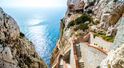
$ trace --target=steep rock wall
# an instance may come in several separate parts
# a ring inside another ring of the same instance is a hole
[[[123,54],[122,54],[123,45],[122,45],[124,41],[123,40],[123,25],[124,19],[123,21],[124,5],[124,0],[68,0],[67,5],[68,5],[68,9],[65,16],[61,21],[61,36],[56,47],[54,52],[53,52],[51,64],[52,65],[57,56],[57,54],[61,54],[62,52],[62,56],[65,56],[64,52],[63,54],[63,49],[66,49],[67,46],[72,46],[72,45],[68,43],[74,43],[73,46],[76,46],[76,44],[87,42],[88,44],[85,44],[89,47],[88,48],[84,48],[84,46],[78,48],[79,51],[82,52],[82,56],[81,56],[83,59],[81,63],[76,62],[73,68],[80,68],[80,65],[81,64],[82,66],[81,68],[101,68],[99,67],[106,68],[123,68]],[[93,37],[97,36],[98,37],[103,40],[112,44],[113,45],[107,46],[110,47],[111,48],[104,48],[106,45],[103,41],[102,46],[100,46],[96,43],[93,44],[93,46],[89,44],[92,43],[89,40],[91,36],[89,34],[90,32],[93,33]],[[80,61],[80,56],[79,58],[76,54],[76,51],[74,51],[76,57],[76,61]],[[91,59],[85,60],[84,58],[87,58],[87,55],[89,55],[92,54],[92,57],[88,57]],[[88,66],[88,61],[92,62],[95,64],[90,66]],[[85,55],[85,53],[84,50],[81,50],[83,49],[87,50]],[[118,60],[116,59],[121,58],[118,56],[122,56],[122,58]],[[99,61],[95,61],[95,58],[99,59],[97,60]],[[120,47],[119,50],[116,48]],[[72,39],[71,41],[68,39]],[[78,55],[79,52],[77,52]],[[73,59],[75,59],[74,56]],[[93,55],[92,53],[93,50]],[[104,52],[105,54],[102,53]],[[120,54],[121,52],[121,55],[118,54]],[[106,57],[107,55],[107,59]],[[71,58],[70,60],[72,60]],[[122,62],[120,62],[121,60]],[[57,64],[59,64],[58,62]],[[108,51],[105,51],[106,50]],[[71,67],[71,64],[70,65]]]
[[[122,15],[122,18],[118,21],[120,24],[118,28],[118,31],[116,36],[115,39],[113,46],[112,48],[111,46],[112,49],[109,53],[106,59],[102,61],[101,66],[103,68],[124,68],[124,52],[123,54],[124,50],[124,18]]]
[[[21,33],[17,24],[13,18],[5,13],[2,9],[1,7],[0,9],[0,68],[47,68],[47,66],[40,57],[39,57],[34,48],[34,45],[29,41],[28,40],[24,35],[25,34]]]

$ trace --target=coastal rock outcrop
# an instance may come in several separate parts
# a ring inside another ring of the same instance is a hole
[[[53,54],[51,60],[51,67],[54,68],[59,68],[63,67],[68,68],[102,68],[123,68],[123,47],[124,41],[123,39],[124,35],[123,31],[124,27],[123,28],[124,19],[123,21],[124,13],[124,0],[68,0],[67,4],[68,8],[64,18],[61,20],[60,33],[60,37],[57,43],[56,47],[53,52]]]
[[[17,24],[13,18],[4,12],[2,8],[0,8],[0,68],[47,68],[47,66],[44,62],[38,55],[35,50],[34,47],[33,43],[28,40],[23,33],[21,33]]]
[[[108,55],[105,60],[103,60],[101,64],[101,68],[124,68],[124,52],[123,54],[124,50],[124,37],[123,39],[124,35],[124,30],[123,32],[124,26],[124,17],[122,16],[118,22],[121,24],[118,26],[118,31],[116,36],[115,39],[113,46],[113,47],[110,48],[112,49],[108,54]]]

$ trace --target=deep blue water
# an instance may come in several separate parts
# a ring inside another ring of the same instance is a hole
[[[51,54],[54,48],[59,37],[60,21],[61,18],[65,16],[64,15],[66,11],[66,7],[64,7],[60,9],[55,8],[53,9],[26,9],[22,8],[24,9],[18,8],[3,8],[6,13],[7,13],[14,18],[17,22],[20,28],[21,32],[23,32],[28,39],[34,43],[35,47],[35,48],[38,53],[44,60],[48,65],[50,61]]]

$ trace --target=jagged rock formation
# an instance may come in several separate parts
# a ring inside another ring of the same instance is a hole
[[[0,10],[0,68],[47,68],[46,64],[44,63],[42,59],[40,59],[40,58],[36,52],[34,48],[34,45],[29,41],[28,40],[24,35],[25,34],[21,33],[17,24],[14,19],[5,13],[2,9],[1,7]]]
[[[60,39],[59,39],[55,49],[54,48],[53,54],[51,60],[51,67],[54,68],[62,68],[60,67],[69,68],[112,68],[123,68],[123,46],[124,43],[123,36],[124,38],[123,31],[124,33],[122,23],[124,22],[123,18],[124,8],[124,0],[68,0],[67,5],[68,5],[68,9],[66,13],[64,18],[61,20]],[[112,55],[108,52],[110,52],[115,55]],[[121,57],[119,56],[122,56],[122,58],[121,59],[117,59]],[[105,58],[107,57],[110,57],[109,59]],[[120,47],[119,50],[116,48]],[[113,57],[111,61],[111,57],[111,56]],[[112,51],[115,50],[114,52]]]
[[[124,30],[123,32],[124,26],[124,13],[123,15],[118,22],[119,23],[120,23],[118,27],[118,31],[116,36],[115,39],[113,46],[114,45],[113,47],[110,48],[115,49],[121,46],[124,42],[124,37],[123,39],[124,34]]]
[[[122,47],[117,48],[117,49],[110,52],[105,60],[103,60],[101,64],[101,68],[124,68],[124,45],[119,45]]]
[[[112,49],[109,53],[106,59],[102,61],[101,66],[101,68],[124,68],[124,37],[123,39],[124,35],[124,30],[123,32],[124,26],[124,17],[122,16],[118,22],[121,24],[119,25],[117,34],[115,40],[113,47],[111,47]]]

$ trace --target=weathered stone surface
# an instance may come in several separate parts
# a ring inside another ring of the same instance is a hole
[[[75,46],[75,44],[84,42],[84,41],[87,37],[88,39],[92,36],[89,37],[88,34],[89,32],[93,32],[95,38],[95,35],[98,35],[98,37],[107,42],[108,42],[112,43],[111,44],[108,49],[108,45],[110,45],[103,42],[99,41],[103,44],[99,44],[104,47],[105,45],[105,50],[107,51],[104,51],[104,48],[96,47],[97,48],[90,47],[94,50],[100,49],[103,50],[98,53],[97,52],[93,53],[93,54],[89,52],[91,50],[82,46],[83,50],[79,52],[83,52],[82,55],[84,56],[81,56],[86,59],[87,58],[87,60],[83,60],[82,63],[77,63],[77,65],[80,64],[79,65],[81,64],[83,68],[99,68],[99,67],[106,68],[124,68],[124,62],[123,51],[121,45],[124,44],[124,17],[124,0],[68,0],[67,5],[68,5],[68,9],[65,16],[63,20],[64,20],[63,23],[64,27],[62,29],[61,27],[62,32],[61,37],[58,42],[56,49],[58,49],[58,51],[57,52],[53,52],[53,55],[51,63],[52,64],[56,62],[57,62],[56,59],[57,56],[56,55],[59,51],[63,53],[63,49],[66,50],[69,50],[69,46],[73,45],[68,43],[74,43],[73,46]],[[82,14],[87,14],[87,16],[89,16],[91,20],[92,21],[88,23],[88,29],[81,29],[87,25],[83,26],[86,21],[85,22],[81,22],[86,19],[84,18],[82,21],[81,19],[75,20],[81,16],[79,15],[84,15]],[[106,53],[106,56],[108,52],[111,51],[110,54],[108,54],[108,56],[107,60],[103,61],[101,67],[100,66],[100,62],[106,57],[105,55],[101,53],[102,51]],[[72,38],[76,41],[69,41],[70,38]],[[92,63],[94,64],[89,64],[88,66],[88,62],[94,62]],[[91,42],[88,41],[90,40],[87,40],[87,43],[91,44]],[[120,50],[120,51],[116,48],[121,47]],[[85,51],[83,51],[84,49],[87,50],[85,55]],[[94,58],[98,59],[98,61],[95,61]],[[79,37],[81,41],[74,39],[78,39]],[[92,44],[98,46],[98,42],[97,44],[95,43],[96,44]],[[87,57],[87,55],[91,55],[88,58]],[[63,57],[66,54],[62,54]],[[110,50],[115,50],[114,52]],[[73,59],[69,59],[72,60],[74,60],[74,56]],[[79,58],[78,56],[78,59],[82,58],[81,57]],[[68,29],[68,25],[70,26]],[[72,65],[70,64],[70,66],[74,66]],[[116,41],[113,42],[113,40],[114,40]],[[91,46],[87,44],[86,44],[86,45]],[[82,10],[79,10],[80,8]],[[77,49],[80,50],[80,49],[81,48]],[[85,64],[86,62],[87,64],[87,65]],[[75,63],[74,67],[76,65]],[[75,11],[77,11],[78,9],[78,12]],[[72,37],[74,36],[75,38]],[[62,50],[61,47],[63,48]],[[82,11],[83,9],[83,13]],[[77,22],[78,20],[78,24]],[[108,41],[109,39],[110,41]],[[112,42],[110,42],[111,40]],[[75,56],[77,56],[76,54]],[[71,63],[73,63],[72,61]],[[75,29],[76,28],[78,29]],[[82,32],[79,32],[80,31]]]
[[[124,35],[124,29],[123,31],[124,25],[124,18],[123,17],[117,22],[120,23],[118,27],[117,35],[116,36],[113,46],[111,47],[112,51],[110,52],[109,53],[106,59],[102,61],[101,66],[101,68],[109,68],[107,67],[112,68],[124,68],[124,37],[123,39]]]
[[[19,32],[20,34],[19,28],[16,22],[15,21],[15,20],[5,13],[4,12],[1,8],[0,15],[0,40],[2,41],[9,40],[7,39],[15,40],[18,36],[19,38]]]
[[[91,47],[89,47],[85,44],[83,43],[78,44],[81,45],[78,47],[82,48],[77,50],[81,50],[81,56],[82,56],[79,60],[80,62],[84,62],[84,68],[96,68],[98,65],[99,67],[99,65],[104,58],[105,60],[106,55],[98,50]],[[79,53],[80,53],[80,52],[79,51]]]
[[[108,55],[108,56],[101,64],[101,68],[124,68],[124,44],[122,45],[120,45],[122,46],[118,48],[114,51],[111,51]]]
[[[20,31],[18,26],[14,19],[8,15],[0,8],[0,68],[47,68],[47,66],[40,57],[39,57],[34,48],[34,45],[29,41],[25,37]]]
[[[117,34],[115,38],[115,40],[113,45],[114,46],[110,48],[115,49],[121,46],[124,42],[124,37],[123,39],[124,35],[124,17],[121,17],[119,21],[118,20],[119,25],[117,29],[118,29]]]
[[[95,10],[94,13],[95,15],[96,13],[96,17],[100,19],[100,24],[101,22],[100,27],[107,29],[112,25],[114,25],[118,22],[122,15],[124,11],[124,5],[123,1],[121,2],[117,2],[106,0],[100,0],[100,1],[93,10]]]

